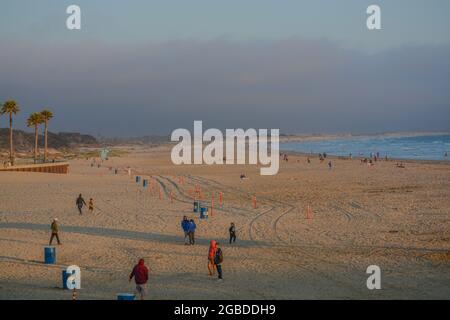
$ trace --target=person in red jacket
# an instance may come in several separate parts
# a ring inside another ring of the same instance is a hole
[[[214,275],[215,269],[214,258],[216,254],[216,249],[217,249],[215,240],[211,240],[210,243],[210,245],[208,253],[208,268],[209,274],[210,276]]]
[[[148,274],[149,270],[148,269],[145,265],[144,263],[144,259],[141,258],[138,263],[139,264],[135,265],[129,277],[129,281],[130,283],[133,277],[134,277],[136,285],[136,291],[138,295],[139,295],[141,300],[144,300],[144,298],[146,294],[146,284],[148,280]]]

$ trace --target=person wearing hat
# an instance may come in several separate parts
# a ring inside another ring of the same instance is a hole
[[[58,234],[58,225],[57,223],[58,219],[56,218],[54,218],[52,223],[51,226],[51,235],[49,245],[51,245],[54,238],[55,237],[56,237],[58,245],[62,244],[61,243]]]

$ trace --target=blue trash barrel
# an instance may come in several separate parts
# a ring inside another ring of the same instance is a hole
[[[133,294],[124,293],[121,293],[117,294],[117,300],[133,300],[135,299],[135,295]]]
[[[208,208],[206,207],[200,207],[200,219],[207,219],[208,217]]]
[[[193,208],[193,212],[199,212],[199,203],[198,201],[194,201],[193,206],[194,204]]]
[[[139,183],[141,179],[141,177],[140,176],[136,176],[136,183]]]
[[[44,260],[45,264],[55,264],[56,262],[56,248],[52,246],[46,246],[44,249]]]
[[[147,187],[148,185],[148,180],[147,179],[143,179],[143,187]]]

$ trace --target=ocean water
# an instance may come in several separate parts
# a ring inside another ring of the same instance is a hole
[[[375,154],[379,152],[380,157],[384,158],[386,155],[390,158],[421,160],[447,160],[444,156],[445,152],[450,153],[450,135],[427,135],[425,136],[393,137],[382,136],[333,139],[317,141],[291,142],[280,143],[280,150],[291,151],[316,154],[325,152],[330,155],[347,156],[351,153],[355,157],[369,157],[371,153]]]

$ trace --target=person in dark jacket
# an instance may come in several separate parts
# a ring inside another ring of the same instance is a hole
[[[84,205],[86,205],[86,203],[81,194],[79,194],[78,198],[76,200],[76,204],[79,211],[80,216],[82,213],[83,204]]]
[[[195,235],[196,225],[193,219],[192,218],[189,222],[189,243],[192,245],[196,244],[195,243]]]
[[[51,226],[51,235],[49,243],[49,245],[51,245],[54,238],[55,237],[56,237],[58,245],[62,244],[61,243],[58,234],[58,225],[57,223],[58,219],[56,218],[54,218],[52,223]]]
[[[232,222],[229,229],[229,236],[230,234],[229,240],[230,245],[233,241],[233,244],[236,240],[236,233],[235,224]]]
[[[146,287],[146,286],[148,279],[148,274],[149,270],[148,269],[145,265],[144,263],[144,259],[141,258],[138,263],[139,264],[135,265],[129,277],[129,281],[130,283],[134,276],[134,278],[136,286],[136,293],[140,296],[140,300],[144,300],[144,298],[147,292]]]
[[[216,248],[214,260],[214,263],[218,272],[218,280],[223,280],[222,268],[221,264],[223,261],[223,255],[222,251],[218,242],[216,242]]]
[[[189,235],[190,223],[186,216],[184,216],[182,221],[181,224],[182,229],[184,233],[185,245],[186,245],[190,244],[188,242]]]

